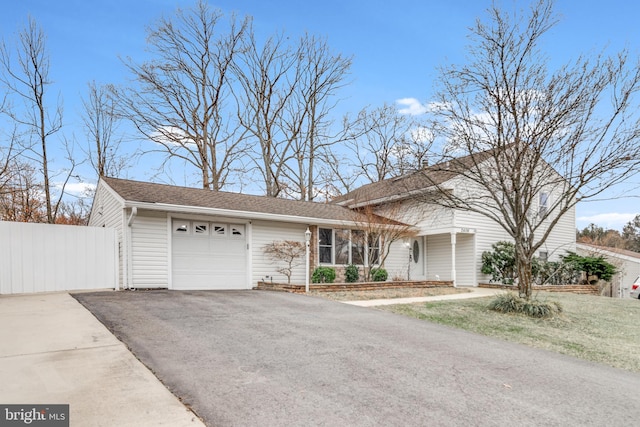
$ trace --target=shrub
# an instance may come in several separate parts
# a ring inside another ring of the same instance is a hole
[[[482,263],[481,272],[492,276],[492,281],[507,284],[513,284],[516,276],[515,246],[513,243],[505,241],[499,241],[492,245],[492,251],[486,251],[482,253]]]
[[[312,283],[333,283],[336,276],[335,269],[330,267],[317,267],[314,271],[312,275]]]
[[[541,261],[537,258],[534,258],[532,268],[534,283],[538,285],[564,285],[575,284],[579,282],[581,275],[580,269],[572,262],[558,261]]]
[[[386,270],[382,268],[376,268],[371,270],[371,277],[374,282],[379,282],[386,281],[388,276],[387,270]]]
[[[562,257],[564,263],[574,263],[578,268],[586,273],[587,277],[596,276],[598,280],[609,281],[616,272],[616,267],[605,260],[603,256],[581,256],[573,252],[568,251],[568,254]]]
[[[529,299],[523,298],[511,292],[507,292],[499,295],[489,304],[489,309],[502,313],[509,313],[522,314],[536,318],[549,318],[561,313],[563,309],[560,303],[556,301],[543,301],[536,298]]]
[[[352,264],[346,267],[345,272],[345,281],[348,283],[353,283],[358,281],[359,277],[359,271],[357,266]]]

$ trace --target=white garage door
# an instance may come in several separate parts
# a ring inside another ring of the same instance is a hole
[[[235,224],[173,219],[172,258],[172,288],[185,290],[236,289],[247,289],[246,250],[246,235],[245,224]]]

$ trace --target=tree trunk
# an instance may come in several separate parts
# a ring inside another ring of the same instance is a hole
[[[523,298],[530,299],[532,292],[532,264],[531,259],[526,256],[520,252],[516,251],[516,264],[517,270],[518,286],[519,296]]]

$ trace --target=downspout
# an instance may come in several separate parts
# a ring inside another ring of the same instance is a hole
[[[132,276],[131,272],[133,267],[132,262],[132,232],[131,228],[134,220],[137,215],[137,207],[133,206],[130,214],[127,220],[127,233],[128,237],[127,241],[127,274],[126,281],[127,279],[126,288],[131,289]]]
[[[132,207],[131,213],[128,219],[127,223],[128,227],[131,227],[133,221],[137,215],[137,207],[133,206],[135,207]]]

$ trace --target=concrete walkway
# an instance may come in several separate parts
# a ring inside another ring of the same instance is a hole
[[[66,292],[15,296],[0,296],[0,404],[70,404],[70,426],[205,426],[202,422],[173,395],[164,386],[141,362],[92,315]]]
[[[352,301],[343,301],[344,303],[358,306],[367,307],[387,305],[415,303],[433,301],[440,301],[464,299],[484,297],[492,296],[502,292],[500,289],[487,289],[485,288],[469,287],[470,292],[424,297],[395,298],[387,299],[366,300]]]

